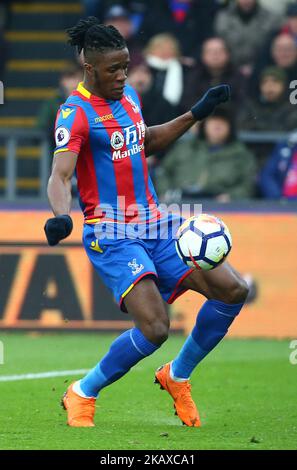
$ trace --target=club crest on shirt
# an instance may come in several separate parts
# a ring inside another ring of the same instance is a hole
[[[140,108],[139,107],[135,102],[131,96],[132,95],[127,95],[126,98],[127,101],[131,104],[132,108],[135,113],[139,113],[140,112]]]
[[[136,275],[144,269],[144,268],[143,264],[138,264],[135,258],[127,264],[131,268],[133,276],[134,275]]]
[[[112,134],[111,139],[111,146],[116,150],[120,149],[124,146],[125,140],[124,136],[121,132],[117,131],[116,131]]]
[[[70,133],[68,129],[64,127],[61,126],[57,128],[55,132],[55,136],[56,146],[59,147],[63,146],[69,142],[70,138]]]

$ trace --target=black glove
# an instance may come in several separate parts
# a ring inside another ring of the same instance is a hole
[[[193,115],[197,121],[201,121],[210,115],[214,110],[216,106],[222,103],[226,102],[230,100],[231,93],[231,89],[229,85],[220,85],[209,89],[204,95],[191,109]]]
[[[48,219],[44,227],[44,229],[47,239],[49,245],[51,246],[58,245],[59,241],[67,237],[71,234],[73,227],[73,223],[71,217],[68,215],[59,215],[59,216]]]

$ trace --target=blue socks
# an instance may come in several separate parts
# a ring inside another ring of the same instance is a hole
[[[203,305],[197,317],[196,324],[183,346],[179,354],[172,363],[171,367],[172,379],[188,379],[194,369],[211,350],[223,339],[234,319],[239,313],[244,303],[230,305],[216,300],[208,300]],[[100,390],[110,384],[114,382],[124,375],[135,365],[141,360],[155,352],[159,347],[148,340],[137,327],[125,332],[116,339],[112,344],[109,351],[97,365],[81,380],[75,384],[75,390],[84,396],[89,397],[97,397]]]
[[[196,324],[194,328],[184,344],[178,356],[174,360],[171,365],[172,379],[188,379],[194,369],[211,350],[223,339],[236,316],[238,315],[244,303],[234,304],[226,304],[220,301],[212,300],[208,300],[203,305],[197,317]]]
[[[109,351],[97,365],[79,382],[80,390],[86,397],[96,397],[101,389],[117,380],[124,375],[136,364],[145,357],[150,355],[157,350],[160,346],[154,344],[147,340],[140,330],[136,327],[125,332],[116,339],[112,344]]]

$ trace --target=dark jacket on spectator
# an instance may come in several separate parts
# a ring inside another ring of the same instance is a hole
[[[279,33],[279,30],[274,30],[268,37],[266,41],[262,45],[258,52],[257,58],[253,72],[249,80],[248,87],[248,91],[250,96],[256,97],[259,92],[259,83],[261,74],[266,67],[273,66],[279,67],[275,62],[272,56],[271,49],[272,44],[274,40]],[[297,74],[297,62],[292,66],[287,68],[283,68],[286,74],[287,78],[288,90],[289,95],[289,85],[291,81],[296,80]]]
[[[152,126],[162,124],[175,118],[177,114],[176,107],[172,105],[157,92],[152,88],[149,91],[141,95],[142,108],[142,112],[145,122],[147,126]]]
[[[153,83],[152,87],[156,96],[156,97],[163,98],[163,92],[166,76],[166,71],[162,70],[159,70],[149,65],[148,66],[149,68],[153,78]],[[182,112],[180,104],[181,104],[181,100],[183,95],[181,95],[181,99],[179,101],[176,105],[172,104],[171,105],[171,106],[174,111],[174,117],[176,117]],[[184,65],[182,65],[182,87],[184,91],[186,87],[185,81],[188,71],[188,67]],[[168,101],[165,99],[164,97],[165,101]]]
[[[232,105],[236,106],[236,105],[240,104],[245,97],[246,91],[246,78],[230,64],[221,74],[220,76],[212,77],[207,68],[203,65],[198,66],[188,72],[186,76],[183,97],[182,95],[181,106],[183,111],[185,112],[190,109],[197,100],[211,87],[224,83],[230,84],[232,91]]]
[[[276,199],[280,199],[283,195],[283,187],[295,153],[297,152],[297,144],[291,145],[286,142],[282,142],[276,145],[263,170],[260,176],[259,184],[262,194],[265,198]]]
[[[252,196],[256,169],[254,157],[243,144],[237,141],[233,141],[217,148],[212,148],[204,141],[199,140],[194,136],[187,140],[183,138],[175,144],[165,157],[156,182],[157,188],[160,194],[163,195],[169,190],[181,190],[184,194],[205,197],[215,197],[223,194],[227,194],[233,199],[243,199]]]
[[[247,100],[242,106],[238,116],[237,124],[239,129],[243,130],[266,131],[290,131],[297,127],[297,108],[290,103],[286,96],[281,102],[273,103],[265,103],[258,100]]]
[[[270,32],[279,28],[281,23],[281,18],[276,14],[257,5],[255,9],[250,16],[244,17],[237,6],[233,1],[229,8],[218,13],[215,22],[215,32],[224,39],[230,48],[233,62],[237,65],[253,64],[259,51]]]
[[[183,56],[199,57],[199,47],[206,38],[213,36],[213,21],[216,13],[220,7],[219,3],[215,0],[193,0],[186,18],[184,22],[178,23],[174,20],[170,9],[168,0],[151,0],[147,3],[149,4],[140,32],[140,36],[145,44],[154,35],[165,32],[173,34],[180,43]]]

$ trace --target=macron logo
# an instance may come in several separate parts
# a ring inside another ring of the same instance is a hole
[[[99,123],[114,119],[114,118],[113,114],[109,114],[99,117],[95,118],[95,123]]]
[[[68,119],[67,118],[75,109],[68,108],[64,109],[66,110],[62,109],[62,115],[64,119]]]

